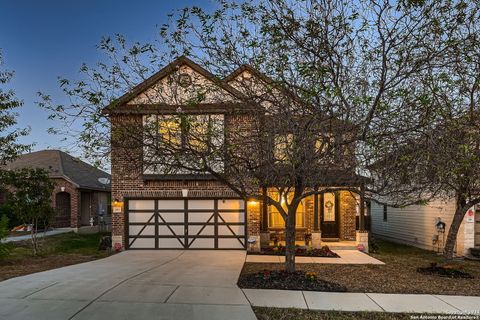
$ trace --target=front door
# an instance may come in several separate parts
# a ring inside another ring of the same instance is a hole
[[[326,193],[321,196],[321,234],[322,238],[327,239],[331,238],[338,239],[339,237],[339,225],[338,221],[339,211],[339,193]]]

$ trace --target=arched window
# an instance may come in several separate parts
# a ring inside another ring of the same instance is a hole
[[[60,192],[55,195],[56,210],[56,224],[55,222],[56,227],[69,227],[70,225],[71,207],[71,197],[69,193],[65,192]]]

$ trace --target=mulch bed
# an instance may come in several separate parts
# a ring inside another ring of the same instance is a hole
[[[430,267],[423,267],[417,268],[417,272],[427,275],[436,275],[441,277],[445,277],[459,279],[459,278],[468,279],[473,279],[474,277],[470,274],[461,270],[459,267],[452,265],[439,266],[437,263],[431,263]]]
[[[339,258],[339,255],[334,252],[330,250],[328,246],[325,246],[321,248],[314,248],[296,247],[295,252],[295,256],[308,257],[320,257]],[[254,255],[274,255],[285,256],[285,252],[286,250],[285,246],[279,246],[275,247],[268,247],[264,248],[259,252],[250,252],[247,254]]]
[[[297,271],[310,272],[315,272],[319,280],[331,283],[345,288],[349,292],[384,293],[423,294],[436,294],[457,295],[480,296],[480,261],[464,261],[465,271],[471,274],[475,279],[441,277],[437,275],[422,274],[416,271],[418,267],[428,265],[430,261],[410,256],[402,257],[385,257],[375,255],[374,257],[386,263],[385,265],[310,264],[296,264]],[[284,270],[284,263],[245,263],[240,277],[239,286],[244,279],[250,278],[249,274],[256,274],[265,270]]]
[[[242,274],[237,283],[240,288],[261,289],[274,289],[295,290],[318,291],[341,292],[346,291],[346,287],[331,282],[319,279],[302,271],[297,271],[293,273],[289,273],[279,270],[270,271],[265,269],[264,271],[256,273]]]

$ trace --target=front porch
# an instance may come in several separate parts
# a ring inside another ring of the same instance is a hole
[[[295,262],[303,264],[307,263],[320,264],[344,264],[359,265],[364,264],[381,265],[385,264],[383,262],[366,254],[355,249],[346,249],[346,246],[341,249],[335,249],[334,252],[340,256],[334,258],[328,257],[311,257],[299,256],[295,257]],[[260,255],[248,254],[246,260],[247,263],[285,263],[285,256],[281,255]]]
[[[369,211],[360,192],[356,194],[349,191],[338,191],[306,197],[298,207],[296,215],[296,246],[319,248],[327,245],[330,249],[341,250],[353,250],[362,249],[368,252],[368,225],[366,217]],[[247,201],[247,207],[248,251],[259,251],[263,248],[271,246],[285,246],[285,224],[279,212],[272,206],[266,206],[263,201]],[[264,190],[264,195],[272,196],[272,190]]]

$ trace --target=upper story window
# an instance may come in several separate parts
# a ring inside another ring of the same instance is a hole
[[[187,168],[198,168],[198,164],[200,159],[209,161],[209,164],[219,166],[222,158],[220,153],[223,147],[224,139],[224,114],[215,114],[207,115],[203,114],[201,115],[153,115],[144,117],[145,142],[144,155],[144,173],[149,174],[186,174],[191,172]]]
[[[331,134],[325,134],[316,139],[315,144],[315,146],[316,152],[321,153],[326,153],[333,149],[335,144],[335,137]]]
[[[188,147],[195,151],[200,152],[207,152],[213,148],[219,146],[213,138],[223,134],[223,124],[219,121],[223,121],[223,117],[214,116],[210,115],[198,115],[189,120],[184,131],[186,131],[186,136],[185,140]]]
[[[182,144],[181,123],[180,118],[173,116],[164,116],[159,118],[157,122],[158,128],[158,137],[160,140],[173,146],[179,146]]]
[[[289,160],[291,151],[292,145],[294,141],[294,135],[292,134],[277,134],[274,138],[274,156],[275,162],[284,162]]]

